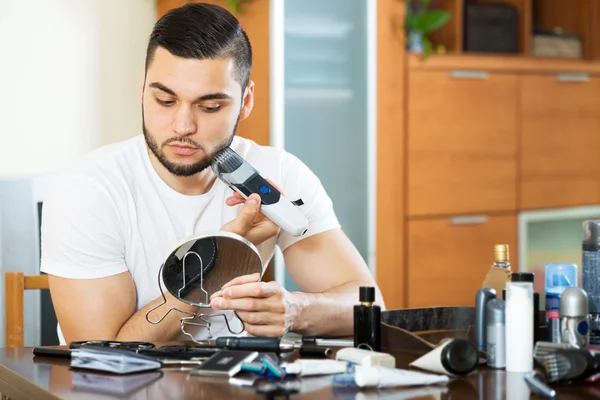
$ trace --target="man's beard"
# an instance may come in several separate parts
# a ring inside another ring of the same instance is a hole
[[[187,137],[172,137],[159,146],[155,139],[148,131],[145,124],[145,120],[142,114],[143,132],[146,143],[152,152],[162,165],[171,173],[176,176],[183,177],[189,177],[199,173],[209,167],[216,154],[231,144],[236,133],[239,120],[239,114],[232,133],[226,140],[222,142],[210,153],[207,152],[205,147],[199,143]],[[195,163],[188,165],[178,164],[168,160],[163,150],[165,146],[173,143],[185,143],[201,150],[205,155],[202,159]]]

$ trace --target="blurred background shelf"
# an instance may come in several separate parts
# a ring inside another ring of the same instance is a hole
[[[467,69],[497,71],[528,72],[547,72],[551,73],[570,72],[585,72],[593,74],[600,74],[600,60],[565,59],[561,58],[546,58],[528,57],[520,55],[476,54],[436,54],[423,61],[418,54],[411,54],[408,60],[408,64],[409,68],[414,70],[429,69]]]
[[[533,34],[537,31],[557,30],[578,37],[581,42],[581,58],[587,60],[600,60],[600,5],[598,0],[481,0],[474,1],[463,0],[442,0],[437,3],[439,8],[449,11],[452,15],[450,21],[440,29],[431,34],[431,39],[434,44],[444,46],[448,52],[455,54],[474,54],[465,50],[467,33],[466,14],[470,5],[477,5],[487,3],[505,4],[514,7],[518,15],[518,50],[516,54],[527,57],[531,56],[533,51]]]

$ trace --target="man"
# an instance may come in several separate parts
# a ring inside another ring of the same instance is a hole
[[[245,33],[233,15],[218,6],[196,3],[172,10],[158,21],[151,34],[147,50],[145,79],[142,90],[143,135],[93,151],[78,167],[58,178],[44,205],[42,229],[42,271],[48,273],[51,293],[58,320],[61,343],[80,340],[165,341],[178,339],[181,313],[171,312],[161,323],[154,325],[145,320],[147,312],[164,301],[156,281],[160,266],[175,244],[192,234],[221,229],[242,235],[256,245],[265,267],[273,256],[275,244],[282,249],[288,271],[302,291],[291,293],[276,282],[260,282],[259,274],[238,277],[212,296],[211,307],[215,310],[235,310],[244,323],[247,333],[258,336],[281,336],[288,332],[324,336],[351,335],[353,322],[352,306],[358,302],[358,286],[376,286],[362,258],[341,230],[329,199],[318,179],[302,162],[288,153],[235,136],[238,122],[248,117],[253,107],[254,83],[249,80],[251,65],[251,48]],[[302,237],[289,236],[260,213],[260,198],[255,194],[245,201],[214,176],[209,164],[216,153],[229,145],[292,199],[303,198],[302,210],[309,220],[308,232]],[[165,292],[167,303],[150,316],[156,321],[171,307],[195,311]],[[230,334],[225,327],[212,327],[214,336]],[[194,336],[199,339],[206,337],[206,329],[200,329]]]

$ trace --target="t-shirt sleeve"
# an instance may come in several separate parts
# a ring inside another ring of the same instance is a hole
[[[41,240],[41,272],[67,278],[80,279],[100,278],[128,271],[124,255],[124,234],[115,201],[106,189],[89,177],[76,175],[64,176],[54,184],[44,201],[42,211]]]
[[[334,229],[339,228],[340,224],[334,211],[332,202],[318,177],[300,160],[296,157],[286,152],[283,161],[281,183],[277,183],[282,189],[289,200],[294,201],[301,199],[304,204],[299,207],[308,220],[308,231],[302,236],[296,237],[282,231],[278,239],[277,243],[282,252],[291,245],[303,239],[319,233]]]

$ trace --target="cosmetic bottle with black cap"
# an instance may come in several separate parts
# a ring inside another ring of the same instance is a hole
[[[354,347],[358,347],[372,350],[377,352],[381,351],[381,309],[378,305],[374,304],[375,300],[375,287],[359,287],[359,298],[360,304],[354,306]]]
[[[534,344],[540,340],[540,322],[539,293],[534,292],[533,296],[533,322]],[[511,275],[511,282],[531,282],[533,287],[535,284],[535,274],[530,272],[513,272]],[[502,299],[506,301],[506,289],[504,289],[502,293]]]

